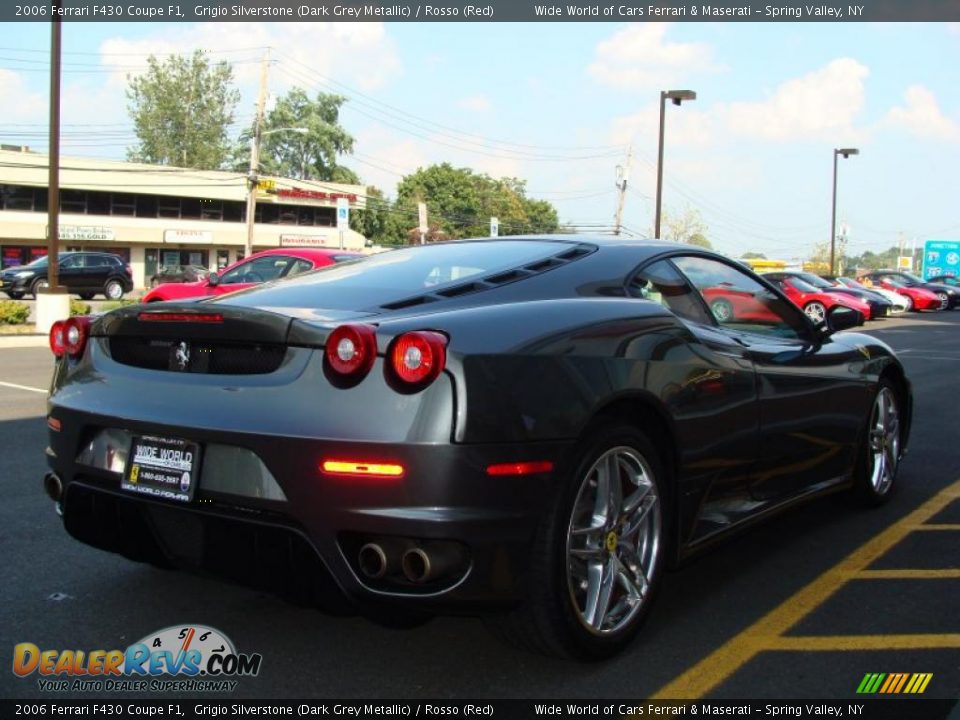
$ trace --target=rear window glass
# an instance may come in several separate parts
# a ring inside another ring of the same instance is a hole
[[[480,241],[418,246],[391,251],[366,257],[355,262],[340,263],[230,299],[230,304],[246,304],[262,306],[319,307],[334,309],[357,309],[382,305],[431,292],[445,285],[462,283],[518,268],[573,249],[571,244],[545,241]]]

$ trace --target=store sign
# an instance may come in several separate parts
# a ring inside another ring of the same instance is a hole
[[[58,234],[60,240],[90,240],[99,241],[106,240],[111,241],[116,239],[115,234],[113,229],[108,227],[94,226],[59,225]],[[49,238],[49,226],[45,231],[45,236]]]
[[[326,247],[332,245],[327,236],[323,236],[294,234],[281,234],[280,239],[281,246],[286,247]]]
[[[213,233],[209,231],[185,230],[164,230],[164,243],[170,243],[193,244],[213,244]]]
[[[275,196],[282,199],[305,200],[314,200],[330,202],[335,202],[341,199],[345,199],[351,203],[356,203],[357,199],[357,195],[343,193],[319,191],[296,188],[282,188],[275,191]]]

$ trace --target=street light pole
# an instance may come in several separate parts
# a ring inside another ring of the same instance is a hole
[[[853,155],[859,155],[859,150],[855,148],[842,148],[833,150],[833,178],[832,201],[831,228],[829,263],[829,272],[831,275],[835,274],[836,215],[837,193],[838,156],[842,155],[846,159]]]
[[[674,105],[679,106],[685,100],[691,101],[696,99],[696,92],[688,90],[673,90],[669,91],[661,91],[660,96],[659,133],[655,217],[654,235],[658,240],[661,236],[661,219],[662,197],[663,167],[664,141],[665,110],[666,100],[670,99]]]

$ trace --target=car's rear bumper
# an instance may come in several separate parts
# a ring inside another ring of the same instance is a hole
[[[51,431],[47,462],[62,484],[61,508],[66,529],[79,541],[135,559],[195,568],[299,598],[306,593],[344,596],[355,602],[391,601],[450,612],[466,612],[513,603],[523,593],[529,553],[534,533],[557,488],[554,474],[489,476],[485,468],[494,463],[546,460],[559,464],[567,444],[461,446],[449,444],[368,443],[216,431],[101,416],[54,405],[50,409],[62,429]],[[198,443],[206,455],[191,502],[157,499],[122,490],[123,438],[137,434],[185,438]],[[441,577],[420,583],[408,581],[398,564],[401,554],[412,547],[458,552],[455,563]],[[320,461],[329,457],[387,461],[404,466],[403,478],[349,477],[323,474]],[[374,542],[394,554],[388,577],[368,578],[359,566],[359,549]],[[107,431],[117,449],[97,440]]]

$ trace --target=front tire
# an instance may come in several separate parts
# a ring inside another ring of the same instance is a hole
[[[945,310],[949,309],[949,296],[945,291],[939,291],[935,293],[940,301],[940,310]]]
[[[826,319],[826,308],[821,302],[813,301],[804,306],[803,310],[806,315],[817,325],[824,323]]]
[[[852,492],[854,497],[861,505],[878,506],[886,502],[892,493],[902,454],[902,446],[899,397],[893,385],[885,379],[879,383],[864,436],[861,443]]]
[[[14,291],[12,292],[8,292],[7,294],[11,299],[15,300],[19,300],[23,298],[24,294],[23,292],[18,292]]]
[[[728,300],[719,299],[713,301],[710,306],[712,313],[719,324],[731,322],[734,318],[734,312],[732,304]]]
[[[666,510],[666,477],[657,450],[645,435],[628,425],[612,424],[598,427],[579,445],[568,473],[564,475],[551,511],[539,529],[532,556],[528,597],[523,606],[500,619],[499,635],[538,652],[586,659],[602,659],[618,653],[628,645],[640,629],[655,596],[667,555],[669,514]]]

